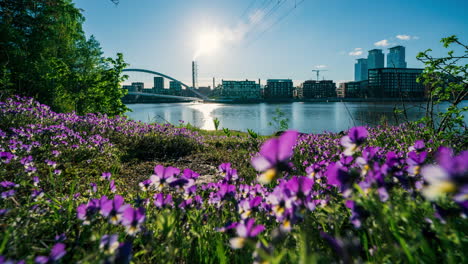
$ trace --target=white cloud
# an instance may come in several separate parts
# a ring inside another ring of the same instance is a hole
[[[315,67],[318,69],[328,68],[327,67],[327,65],[316,65]]]
[[[390,44],[387,39],[384,39],[380,41],[374,43],[375,46],[385,47],[390,45]]]
[[[396,38],[398,38],[400,40],[409,40],[413,39],[416,40],[420,38],[418,36],[414,36],[406,35],[402,34],[404,35],[397,35]]]
[[[395,37],[401,40],[410,40],[411,38],[411,36],[407,35],[398,35]]]
[[[363,54],[362,48],[355,48],[354,50],[348,53],[350,56],[359,56]]]

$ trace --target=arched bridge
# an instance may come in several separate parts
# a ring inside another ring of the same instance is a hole
[[[154,94],[150,93],[134,92],[128,92],[129,95],[149,96],[156,97],[175,99],[188,100],[199,100],[201,99],[206,100],[209,98],[187,85],[176,79],[164,74],[154,71],[143,69],[124,69],[123,72],[140,72],[152,74],[163,77],[178,83],[185,87],[187,89],[191,91],[199,97],[188,97],[182,96],[168,95]]]

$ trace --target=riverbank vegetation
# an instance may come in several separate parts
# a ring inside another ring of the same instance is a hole
[[[76,262],[145,263],[230,263],[267,262],[271,263],[388,262],[428,262],[461,263],[466,259],[468,222],[465,218],[467,213],[466,186],[468,174],[466,143],[461,136],[441,141],[425,125],[407,124],[398,126],[356,127],[342,134],[328,133],[317,135],[288,131],[277,137],[227,136],[196,132],[184,127],[134,122],[122,117],[89,114],[84,116],[58,113],[30,98],[15,97],[0,103],[0,175],[1,183],[0,222],[0,259],[41,263],[55,262],[70,263]]]

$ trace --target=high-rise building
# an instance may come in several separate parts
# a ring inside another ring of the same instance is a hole
[[[267,79],[267,84],[264,89],[264,97],[268,99],[275,98],[279,99],[280,98],[293,98],[293,81],[290,79]]]
[[[170,81],[169,86],[169,92],[171,95],[175,95],[179,96],[182,95],[182,85],[178,82],[174,81]]]
[[[368,69],[383,68],[384,68],[384,54],[383,54],[381,49],[373,49],[368,51],[368,55],[367,62]]]
[[[423,71],[423,69],[399,68],[381,68],[377,69],[369,69],[369,77],[368,88],[370,97],[389,98],[423,98],[425,95],[425,88],[423,84],[416,81]]]
[[[389,53],[387,55],[387,68],[407,68],[407,64],[405,61],[405,47],[403,46],[396,46],[389,49]]]
[[[154,77],[154,87],[152,87],[156,90],[159,90],[164,89],[164,78],[162,77]]]
[[[334,98],[337,96],[336,93],[336,84],[331,80],[321,80],[323,81],[308,80],[303,83],[302,88],[302,96],[305,98]]]
[[[364,58],[359,58],[361,59],[357,59],[355,66],[355,81],[367,80],[368,70],[368,60]]]

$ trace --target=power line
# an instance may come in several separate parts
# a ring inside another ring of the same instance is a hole
[[[261,21],[273,14],[287,1],[285,0],[278,0],[278,2],[270,8],[268,12],[259,19],[255,21],[254,22],[251,26],[249,30],[245,35],[245,38],[247,38],[254,30]],[[268,5],[266,7],[273,1],[271,0],[268,3]]]
[[[304,2],[306,1],[304,0],[299,1],[301,2],[296,2],[294,7],[293,7],[290,9],[280,17],[266,29],[260,33],[257,37],[250,42],[248,43],[246,47],[248,47],[262,36],[272,28],[281,22],[287,17],[299,6]]]
[[[245,10],[240,17],[241,21],[245,15],[249,13],[247,12],[250,11],[250,10],[254,5],[257,1],[258,0],[255,0],[251,1],[251,2]]]

